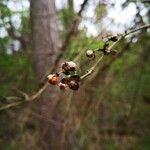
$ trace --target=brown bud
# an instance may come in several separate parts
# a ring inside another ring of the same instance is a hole
[[[107,40],[115,42],[118,40],[118,36],[116,35],[109,37],[109,39]]]
[[[70,82],[70,78],[66,77],[67,78],[62,78],[61,81],[61,83],[66,84],[68,84]]]
[[[70,78],[70,80],[75,80],[73,81],[79,82],[80,80],[80,76],[78,75],[72,75]]]
[[[62,65],[62,68],[64,72],[68,73],[70,71],[76,71],[76,64],[72,61],[68,62],[64,62]]]
[[[79,85],[78,82],[77,82],[73,80],[71,81],[70,81],[68,85],[70,89],[74,90],[78,90],[79,89]]]
[[[68,86],[68,85],[60,82],[59,85],[60,89],[62,90],[66,90]]]
[[[102,49],[101,51],[102,51],[104,55],[109,55],[110,54],[110,50],[106,49]]]
[[[106,42],[103,47],[103,49],[107,49],[109,45],[110,44]]]

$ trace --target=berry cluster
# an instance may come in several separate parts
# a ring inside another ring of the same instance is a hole
[[[48,75],[48,82],[53,85],[59,85],[59,88],[62,90],[67,90],[65,89],[69,88],[73,90],[78,90],[79,88],[79,83],[82,78],[83,77],[79,78],[81,77],[77,74],[77,68],[76,63],[75,63],[72,61],[67,61],[63,63],[62,63],[61,67],[61,71],[59,73],[53,74]],[[108,37],[103,46],[103,48],[100,48],[96,50],[92,50],[90,49],[86,51],[86,56],[89,58],[94,59],[96,57],[95,52],[98,51],[102,52],[104,55],[108,55],[110,54],[114,55],[116,54],[116,50],[112,49],[109,48],[109,41],[116,42],[118,39],[118,35],[116,35]]]
[[[73,90],[78,90],[79,88],[80,77],[81,76],[77,75],[77,68],[76,64],[72,61],[68,61],[70,62],[66,62],[62,63],[61,67],[61,71],[59,73],[53,74],[48,75],[48,82],[53,85],[57,85],[58,84],[60,89],[63,90],[65,90],[69,88]]]

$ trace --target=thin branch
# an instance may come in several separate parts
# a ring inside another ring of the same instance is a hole
[[[121,57],[121,55],[122,57],[124,53],[128,51],[126,51],[129,47],[130,43],[127,43],[122,49],[119,53],[117,53],[115,57],[112,57],[110,61],[102,66],[100,70],[101,71],[103,71],[109,68],[110,66],[116,59]]]
[[[15,107],[22,104],[22,103],[26,101],[19,101],[17,102],[11,103],[4,106],[0,107],[0,111],[5,110],[10,108]]]
[[[102,55],[97,61],[88,71],[88,72],[80,77],[81,80],[85,78],[91,74],[95,69],[102,59],[103,59],[104,55],[102,53]]]
[[[128,35],[143,29],[146,29],[150,27],[150,24],[146,24],[148,25],[144,25],[136,29],[131,30],[128,32],[126,32],[119,37],[117,41],[112,44],[108,49],[110,52],[112,48],[119,42]],[[97,61],[89,70],[87,73],[81,76],[81,80],[85,78],[91,74],[95,69],[96,67],[103,58],[103,54]]]
[[[7,101],[16,100],[21,100],[21,98],[19,97],[14,96],[10,96],[8,97],[3,97],[3,99]]]
[[[28,95],[23,92],[26,96],[24,99],[22,98],[20,101],[5,105],[5,106],[0,107],[0,111],[5,110],[10,108],[15,107],[22,104],[26,102],[29,102],[35,100],[39,97],[40,97],[40,96],[45,90],[48,86],[49,84],[46,82],[36,93],[31,96],[27,96]],[[16,97],[16,101],[18,98],[19,97]]]
[[[83,12],[86,5],[88,1],[89,0],[84,0],[84,2],[83,2],[79,11],[77,14],[78,17],[77,18],[74,19],[69,28],[66,36],[62,46],[60,49],[61,51],[59,55],[57,57],[55,61],[54,67],[51,70],[52,73],[55,69],[55,68],[59,62],[63,54],[63,52],[66,48],[72,36],[74,36],[75,30],[76,30],[80,20],[79,20],[78,16],[79,17],[81,17],[82,12]],[[44,84],[34,95],[30,96],[29,96],[25,93],[21,91],[19,91],[21,95],[22,94],[24,96],[24,100],[22,101],[17,102],[13,103],[0,107],[0,111],[3,110],[5,110],[15,106],[17,106],[25,102],[33,101],[34,100],[38,98],[45,90],[48,86],[48,84],[46,81]]]
[[[38,98],[39,96],[40,98],[40,96],[45,90],[48,86],[49,85],[47,81],[35,94],[30,97],[30,101],[32,101]]]
[[[144,25],[136,29],[131,30],[127,32],[126,32],[120,36],[120,38],[109,47],[109,51],[110,50],[120,41],[128,35],[143,29],[146,29],[150,27],[150,24],[146,24],[148,25]]]
[[[30,98],[29,97],[28,94],[16,88],[14,88],[12,89],[16,91],[14,92],[16,92],[26,100]]]
[[[48,86],[49,85],[46,81],[45,83],[36,93],[31,96],[29,96],[23,92],[21,92],[24,96],[25,97],[23,101],[19,101],[14,103],[8,104],[4,106],[0,107],[0,111],[8,109],[22,104],[25,102],[27,102],[35,100],[43,93]],[[122,39],[126,36],[132,33],[136,32],[140,30],[149,28],[150,26],[150,24],[146,25],[140,27],[136,29],[131,30],[128,32],[124,32],[126,33],[122,34],[120,38],[109,47],[110,50]],[[104,56],[103,54],[97,61],[89,70],[88,72],[81,76],[81,80],[85,78],[91,74],[95,69],[99,63],[100,63]]]
[[[140,30],[149,28],[150,26],[150,24],[146,24],[148,25],[144,25],[136,29],[130,30],[129,32],[125,33],[124,32],[124,36],[126,36],[132,33],[136,32]]]
[[[80,9],[78,13],[78,16],[81,16],[82,13],[88,1],[89,0],[84,0],[84,2],[82,4]]]

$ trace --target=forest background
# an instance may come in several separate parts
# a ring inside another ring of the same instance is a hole
[[[104,40],[113,35],[125,33],[150,23],[150,0],[137,0],[133,1],[129,0],[114,0],[109,1],[105,0],[81,0],[77,1],[69,0],[29,0],[0,0],[0,82],[1,86],[0,91],[0,149],[3,150],[45,150],[50,149],[57,150],[119,150],[150,150],[150,105],[150,68],[149,64],[150,60],[150,29],[146,28],[133,33],[124,38],[117,43],[114,48],[117,52],[116,56],[106,55],[94,69],[95,70],[80,83],[80,87],[78,91],[68,90],[64,92],[60,90],[58,86],[48,85],[46,80],[49,73],[54,73],[60,69],[60,64],[65,61],[75,61],[78,67],[78,73],[81,77],[89,68],[94,65],[101,56],[101,52],[96,52],[96,59],[89,59],[86,55],[86,50],[90,49],[93,50],[103,48]],[[109,42],[110,46],[114,42]]]

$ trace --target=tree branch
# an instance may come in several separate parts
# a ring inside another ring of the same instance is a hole
[[[67,34],[63,43],[63,44],[60,49],[61,51],[59,55],[57,57],[54,64],[53,69],[52,67],[51,72],[53,72],[58,64],[63,54],[63,52],[66,48],[72,36],[74,36],[75,30],[76,30],[79,23],[80,19],[78,18],[79,17],[82,17],[81,16],[81,15],[88,1],[89,0],[84,0],[84,2],[83,2],[79,11],[77,14],[77,16],[78,16],[77,18],[75,18],[71,24],[68,30]],[[3,110],[5,110],[19,105],[25,102],[33,101],[34,100],[38,98],[45,90],[48,86],[48,84],[46,81],[43,86],[33,95],[31,96],[27,96],[29,95],[21,91],[19,91],[21,95],[22,94],[24,96],[24,100],[23,101],[19,101],[14,103],[8,104],[4,106],[0,107],[0,111]],[[18,100],[19,97],[18,96],[16,100]]]
[[[8,104],[4,106],[0,107],[0,111],[9,109],[10,108],[23,104],[25,102],[29,102],[37,99],[45,90],[48,86],[49,85],[48,82],[45,82],[45,83],[36,93],[31,96],[27,96],[29,95],[21,91],[20,93],[23,95],[24,95],[24,100],[23,100],[9,104]],[[128,32],[126,32],[120,36],[120,38],[109,47],[110,50],[121,40],[128,35],[132,33],[136,32],[140,30],[149,28],[150,26],[150,24],[146,25],[140,27],[136,29],[131,30]],[[88,72],[81,76],[81,80],[82,80],[91,74],[95,69],[99,63],[100,63],[104,56],[104,53],[96,62],[89,70]]]
[[[80,77],[81,80],[85,78],[91,74],[95,69],[102,59],[103,59],[104,55],[102,53],[102,55],[92,67],[88,70],[86,74],[85,74]]]
[[[81,15],[85,7],[88,2],[88,0],[84,0],[84,2],[82,4],[80,9],[78,13],[78,16],[82,16]]]
[[[134,29],[124,33],[125,34],[120,35],[120,36],[117,41],[112,44],[108,49],[110,52],[112,48],[119,42],[128,35],[143,29],[146,29],[150,27],[150,24],[146,25],[144,25],[136,29]],[[97,61],[89,70],[87,73],[81,76],[81,80],[85,78],[91,74],[95,69],[96,67],[103,58],[103,54]]]
[[[24,94],[24,100],[23,97],[20,101],[5,105],[5,106],[0,107],[0,111],[5,110],[10,108],[15,107],[22,104],[26,102],[29,102],[37,99],[45,90],[48,86],[49,84],[46,82],[36,93],[31,96],[29,96],[25,93],[19,90],[19,93],[20,91],[23,96]],[[18,98],[20,97],[16,97],[16,100],[20,99]],[[14,96],[13,98],[15,98]]]

